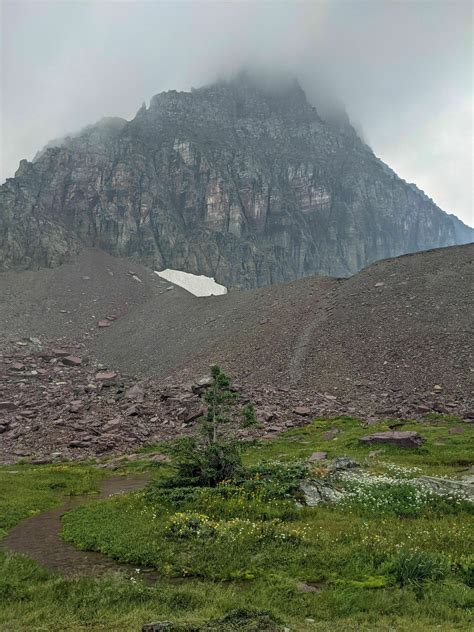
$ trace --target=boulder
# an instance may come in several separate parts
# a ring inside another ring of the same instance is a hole
[[[275,433],[280,432],[282,431],[282,427],[274,425],[273,425],[265,427],[265,431],[268,433]]]
[[[213,383],[213,379],[211,376],[207,376],[202,378],[192,385],[192,389],[193,393],[200,395],[206,388],[210,387]]]
[[[206,408],[201,405],[192,405],[192,404],[184,408],[179,411],[177,415],[178,419],[184,423],[188,424],[203,416],[206,412]]]
[[[101,328],[105,328],[109,327],[111,323],[110,322],[109,320],[101,320],[99,321],[98,322],[98,327]]]
[[[343,494],[327,483],[316,480],[305,480],[300,483],[300,490],[302,491],[306,505],[310,507],[315,506],[323,502],[334,502],[340,499]]]
[[[359,439],[359,442],[366,445],[381,444],[388,444],[405,448],[419,448],[426,440],[418,433],[414,431],[387,431],[385,432],[380,432],[365,436]]]
[[[327,458],[327,452],[314,452],[308,459],[308,463],[312,463],[320,461],[328,459]]]
[[[17,409],[18,405],[11,401],[0,401],[0,410],[13,410]]]
[[[81,365],[82,361],[81,357],[70,355],[63,357],[61,359],[62,364],[69,366],[77,366]]]
[[[86,438],[82,439],[84,440],[73,440],[67,445],[72,448],[84,448],[89,447],[90,439]]]
[[[278,417],[277,416],[276,412],[268,407],[263,407],[265,408],[260,408],[256,411],[256,415],[258,419],[262,420],[264,422],[269,422],[276,419]]]
[[[126,409],[123,414],[129,417],[134,416],[140,416],[143,412],[141,407],[139,405],[135,404]]]
[[[112,371],[101,371],[96,374],[95,379],[99,381],[110,381],[114,380],[117,376],[117,373]]]
[[[69,411],[73,413],[78,413],[82,410],[84,406],[84,402],[81,400],[72,400],[69,405]]]
[[[350,457],[344,456],[340,456],[342,457],[337,457],[333,459],[329,465],[329,469],[332,471],[340,471],[354,468],[359,467],[359,463],[355,460]]]
[[[57,358],[65,357],[70,355],[70,352],[66,350],[58,348],[54,348],[51,353],[55,357],[59,357]],[[44,353],[43,356],[44,358]]]
[[[415,410],[420,413],[425,414],[430,413],[432,409],[430,408],[432,407],[425,405],[421,404],[415,406]]]
[[[307,416],[311,415],[311,410],[309,407],[303,406],[298,406],[293,409],[293,413],[294,413],[301,416]]]
[[[135,384],[130,388],[126,391],[126,397],[129,399],[134,401],[138,403],[142,403],[144,400],[144,395],[145,395],[144,391],[139,385]]]

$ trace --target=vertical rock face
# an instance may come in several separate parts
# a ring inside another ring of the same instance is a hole
[[[414,251],[472,241],[474,231],[441,210],[415,186],[406,183],[372,153],[347,122],[341,126],[323,121],[295,81],[275,90],[264,89],[247,76],[219,83],[187,93],[172,91],[154,96],[148,109],[143,105],[133,120],[106,119],[41,151],[32,163],[22,161],[16,175],[0,188],[0,269],[56,265],[84,245],[95,246],[119,256],[131,256],[156,269],[170,268],[213,277],[223,285],[248,288],[315,274],[346,276],[375,260]]]

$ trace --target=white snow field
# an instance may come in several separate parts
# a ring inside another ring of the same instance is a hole
[[[227,288],[217,283],[213,278],[202,275],[196,275],[179,270],[167,269],[162,271],[154,271],[158,276],[186,290],[197,297],[203,297],[215,295],[222,295],[227,294]]]

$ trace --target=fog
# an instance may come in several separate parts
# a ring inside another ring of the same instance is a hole
[[[21,158],[31,159],[45,143],[111,114],[131,119],[143,101],[166,89],[189,90],[247,67],[296,74],[311,101],[317,105],[329,95],[343,102],[350,117],[375,152],[406,180],[417,184],[443,208],[474,226],[472,197],[472,8],[470,0],[415,1],[365,0],[313,2],[162,2],[120,1],[60,2],[15,0],[2,2],[1,101],[1,180],[13,175]]]

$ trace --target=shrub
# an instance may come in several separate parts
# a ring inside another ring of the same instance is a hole
[[[474,588],[474,554],[470,554],[462,557],[455,566],[455,570],[460,577],[463,582],[469,587]]]
[[[210,622],[202,627],[202,632],[270,632],[276,632],[282,628],[269,610],[259,610],[253,609],[239,608],[229,612],[221,618]]]
[[[253,404],[248,404],[243,410],[243,416],[242,427],[244,428],[251,427],[257,425],[257,420]]]
[[[448,558],[441,554],[431,553],[419,551],[408,551],[406,550],[399,553],[387,566],[387,570],[394,578],[397,583],[401,586],[412,584],[416,585],[428,580],[437,580],[444,579],[448,574],[450,570],[450,563]]]
[[[240,477],[236,478],[232,483],[242,488],[249,493],[253,493],[265,500],[292,498],[296,495],[299,490],[301,480],[307,476],[307,469],[305,464],[300,462],[295,462],[288,464],[284,464],[277,461],[273,461],[254,466],[248,467],[241,471]]]
[[[216,534],[217,523],[213,522],[209,517],[203,514],[195,513],[176,513],[170,518],[166,529],[166,534],[174,538],[185,539],[195,537],[205,539],[212,537]]]
[[[240,454],[237,446],[234,442],[223,443],[215,442],[203,445],[191,438],[186,438],[176,443],[173,449],[177,471],[177,475],[174,480],[167,482],[173,486],[202,486],[213,487],[222,481],[230,479],[238,474],[242,466]]]

